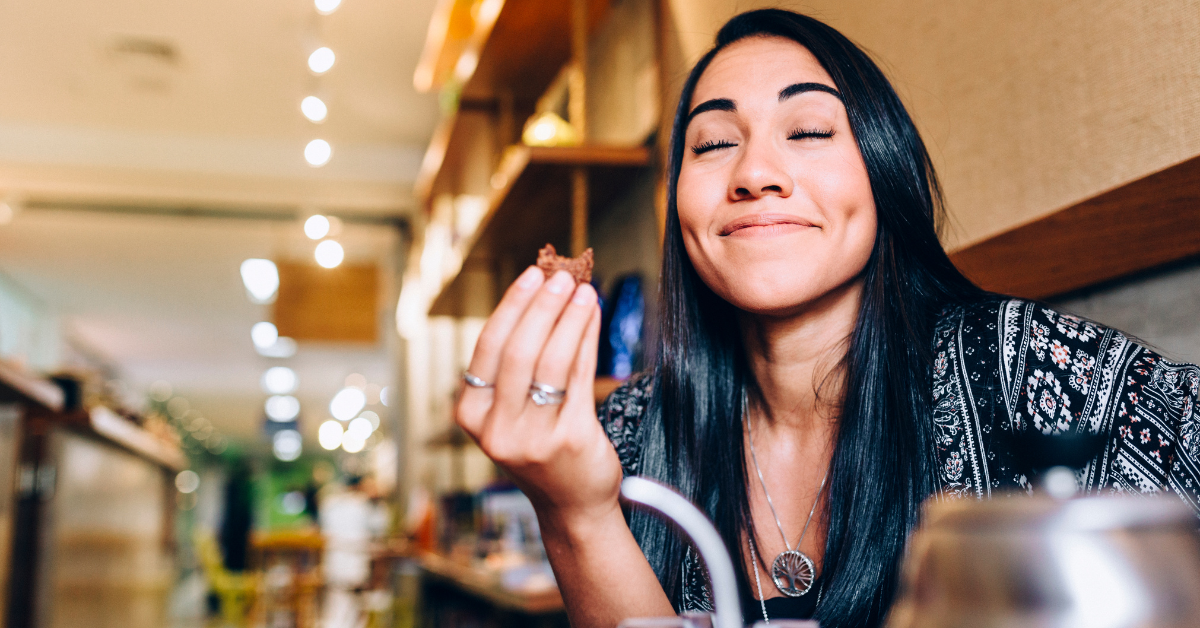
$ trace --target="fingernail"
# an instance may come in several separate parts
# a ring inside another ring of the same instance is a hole
[[[542,272],[536,267],[530,265],[519,277],[516,283],[521,289],[530,289],[534,287],[538,284],[538,276]]]
[[[563,271],[557,271],[545,288],[552,294],[561,294],[567,291],[574,282],[570,274]]]
[[[572,301],[578,305],[587,305],[595,302],[596,298],[590,285],[586,284],[581,284],[576,289]]]

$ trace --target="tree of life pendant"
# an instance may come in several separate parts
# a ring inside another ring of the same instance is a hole
[[[815,568],[811,559],[803,553],[796,550],[789,550],[781,553],[774,559],[772,567],[772,578],[777,588],[785,595],[789,597],[799,597],[805,595],[812,587],[815,577]]]

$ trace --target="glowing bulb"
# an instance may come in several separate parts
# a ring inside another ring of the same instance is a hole
[[[359,417],[350,421],[346,429],[346,437],[363,440],[365,441],[371,434],[374,431],[370,421],[365,418]]]
[[[352,438],[348,434],[343,437],[341,445],[344,451],[348,453],[356,453],[362,451],[365,446],[365,440],[363,439]]]
[[[200,480],[199,476],[195,471],[188,469],[178,473],[175,479],[175,486],[180,492],[185,494],[194,492],[199,488]]]
[[[279,337],[276,326],[272,323],[263,321],[255,324],[252,328],[251,333],[251,338],[256,348],[262,350],[268,349],[276,343]]]
[[[304,231],[307,237],[313,240],[319,240],[324,237],[329,233],[331,225],[329,219],[321,215],[313,215],[307,219],[304,225]]]
[[[335,61],[335,54],[329,47],[320,47],[309,56],[308,63],[310,70],[317,74],[322,74],[331,69]]]
[[[359,417],[365,419],[370,422],[372,427],[372,431],[379,428],[380,422],[380,418],[378,414],[372,411],[365,411]]]
[[[379,395],[380,399],[380,403],[386,407],[390,405],[390,387],[383,387],[380,391]]]
[[[341,5],[341,0],[315,0],[315,6],[317,11],[322,15],[328,15],[335,11]]]
[[[262,377],[262,386],[265,392],[277,395],[284,395],[295,391],[298,383],[298,379],[296,373],[290,368],[282,366],[270,367],[265,371]]]
[[[333,268],[341,264],[344,258],[344,251],[340,244],[332,240],[325,240],[317,245],[315,252],[315,258],[318,264],[325,268]]]
[[[331,451],[336,449],[342,445],[344,431],[342,426],[338,421],[330,420],[321,424],[318,431],[318,440],[321,447]]]
[[[330,404],[330,413],[337,419],[343,421],[347,421],[355,417],[365,407],[365,395],[362,390],[355,388],[343,388],[334,397]]]
[[[299,413],[300,409],[300,403],[296,397],[288,395],[273,395],[266,400],[265,407],[265,412],[270,420],[278,422],[286,422],[295,419]]]
[[[276,433],[273,438],[273,450],[274,454],[279,460],[287,462],[296,460],[300,455],[302,451],[302,437],[296,430],[286,429]]]
[[[533,128],[532,131],[533,136],[538,140],[542,142],[546,142],[554,138],[557,130],[553,122],[548,120],[539,121]]]
[[[304,153],[305,160],[313,167],[319,167],[325,165],[331,158],[332,149],[329,143],[322,139],[314,139],[305,146]]]
[[[313,96],[308,96],[303,99],[301,103],[301,110],[304,116],[312,122],[317,123],[324,121],[328,112],[326,104],[320,98]]]
[[[252,259],[244,260],[240,267],[240,272],[244,285],[250,296],[252,301],[256,303],[268,303],[272,301],[279,287],[279,277],[276,265],[270,259]]]

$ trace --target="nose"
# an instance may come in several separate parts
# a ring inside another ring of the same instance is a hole
[[[779,196],[785,198],[791,196],[793,189],[793,181],[785,169],[783,156],[767,141],[755,141],[751,138],[743,144],[744,148],[732,174],[729,187],[730,201],[751,200],[771,195]]]

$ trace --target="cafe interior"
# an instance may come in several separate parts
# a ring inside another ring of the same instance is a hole
[[[595,403],[653,362],[666,201],[667,142],[681,85],[726,19],[748,9],[775,5],[812,15],[845,33],[879,61],[917,123],[941,177],[949,220],[942,241],[956,267],[984,289],[1038,301],[1124,331],[1181,363],[1200,363],[1200,13],[1188,0],[904,0],[290,0],[279,3],[42,0],[0,6],[0,272],[0,619],[8,628],[265,626],[270,628],[568,626],[532,504],[454,421],[455,401],[483,325],[504,291],[548,242],[566,256],[594,249],[593,278],[604,308]],[[979,623],[913,623],[931,626],[1179,626],[1101,612],[1072,623],[985,623],[981,608]],[[1193,527],[1173,541],[1193,579],[1200,567]],[[715,616],[636,626],[735,625]],[[1101,540],[1115,547],[1138,537],[1129,527]]]

